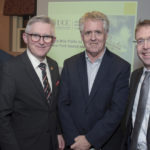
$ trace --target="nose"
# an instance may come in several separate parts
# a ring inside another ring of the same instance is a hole
[[[93,31],[91,34],[91,40],[95,40],[96,39],[96,35]]]
[[[42,44],[44,44],[44,40],[43,37],[40,37],[39,43]]]
[[[148,47],[148,42],[149,41],[145,40],[143,46],[144,49],[147,49]]]

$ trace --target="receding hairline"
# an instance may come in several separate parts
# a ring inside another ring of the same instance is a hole
[[[109,21],[107,16],[101,12],[97,11],[91,11],[93,12],[88,12],[83,15],[79,20],[79,28],[81,32],[83,29],[84,23],[88,20],[98,21],[102,21],[103,23],[103,25],[107,32],[109,31]]]
[[[140,19],[136,26],[135,31],[135,38],[136,36],[136,35],[140,28],[144,27],[148,27],[149,26],[150,28],[150,20],[143,20],[142,22]]]
[[[33,24],[38,23],[43,23],[51,25],[54,30],[55,28],[55,24],[54,19],[53,21],[50,17],[42,15],[40,16],[35,16],[31,18],[28,22],[26,27],[25,32],[29,31],[30,28]]]

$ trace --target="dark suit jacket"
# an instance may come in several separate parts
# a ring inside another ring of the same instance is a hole
[[[2,69],[2,76],[0,79],[0,142],[1,150],[56,150],[57,140],[57,132],[61,132],[57,130],[58,126],[56,106],[57,95],[59,79],[58,67],[56,62],[48,57],[47,59],[50,69],[52,80],[52,91],[51,98],[52,104],[50,105],[48,104],[44,95],[43,88],[41,83],[25,51],[22,55],[18,56],[10,61],[3,64]]]
[[[130,81],[130,92],[128,101],[128,105],[126,111],[124,121],[122,123],[122,128],[124,132],[124,138],[122,144],[122,150],[126,150],[129,149],[129,145],[130,145],[131,140],[130,136],[131,138],[132,126],[132,111],[133,107],[136,94],[139,82],[143,72],[143,68],[141,68],[136,70],[132,73]]]
[[[74,138],[80,135],[85,135],[89,142],[97,149],[101,148],[104,150],[120,150],[121,134],[119,127],[125,108],[128,95],[128,82],[130,71],[130,65],[125,61],[119,57],[112,53],[107,49],[104,55],[101,65],[99,69],[96,77],[90,95],[88,93],[88,82],[86,65],[85,54],[84,52],[77,55],[65,61],[64,66],[62,73],[61,80],[59,102],[59,113],[66,142],[67,145],[71,145],[74,141]]]

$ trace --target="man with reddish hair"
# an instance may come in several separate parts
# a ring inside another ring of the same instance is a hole
[[[137,25],[135,31],[135,38],[137,53],[139,58],[143,64],[143,67],[140,68],[134,71],[131,76],[130,85],[130,90],[129,101],[126,113],[124,122],[123,123],[124,135],[124,139],[122,145],[122,150],[150,150],[150,92],[149,88],[150,82],[149,75],[150,77],[150,20],[143,20],[145,21],[140,21]],[[142,90],[144,86],[145,85],[146,86],[145,90]],[[146,75],[147,76],[147,80],[145,83],[144,80],[146,80]],[[143,95],[141,94],[144,93]]]

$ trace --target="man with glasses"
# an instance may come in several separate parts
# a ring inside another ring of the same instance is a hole
[[[65,140],[68,149],[79,150],[87,150],[92,149],[101,150],[120,150],[121,140],[121,135],[120,126],[121,120],[123,116],[126,105],[128,93],[128,83],[130,72],[130,65],[125,61],[121,58],[111,52],[106,48],[105,44],[107,39],[109,28],[109,21],[106,15],[100,12],[94,11],[85,13],[79,20],[79,26],[82,40],[86,49],[85,51],[70,58],[65,61],[62,73],[61,79],[59,101],[59,113]]]
[[[45,16],[35,16],[29,20],[24,33],[23,36],[24,41],[27,45],[27,49],[24,53],[10,61],[3,64],[2,67],[2,74],[0,80],[0,144],[1,150],[63,150],[64,148],[64,141],[62,136],[60,127],[59,122],[57,110],[57,98],[59,83],[59,75],[58,66],[56,62],[50,58],[46,57],[47,54],[51,48],[56,39],[55,34],[53,21],[49,18]]]
[[[131,76],[130,86],[130,90],[129,101],[125,117],[123,124],[124,134],[124,139],[122,145],[122,150],[150,150],[150,92],[149,88],[150,82],[150,34],[150,20],[143,20],[145,21],[140,21],[137,25],[135,31],[136,46],[137,52],[139,58],[142,62],[144,66],[144,67],[138,69],[133,72]]]

